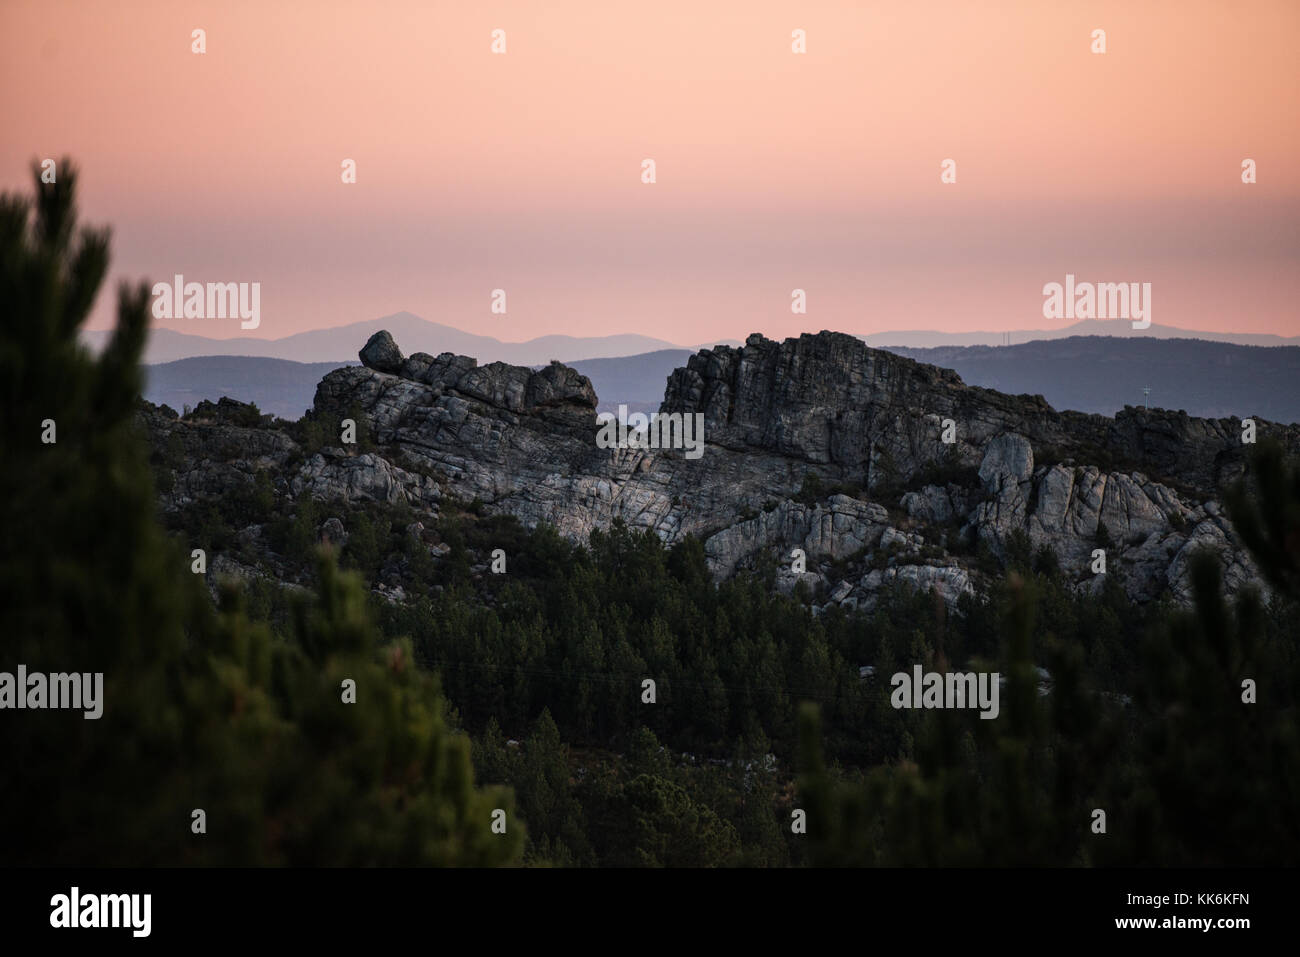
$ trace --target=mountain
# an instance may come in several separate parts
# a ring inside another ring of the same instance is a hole
[[[567,362],[638,355],[667,350],[694,351],[719,345],[739,347],[739,340],[723,339],[686,348],[653,337],[631,333],[598,337],[544,336],[523,342],[504,342],[491,336],[470,333],[404,312],[387,317],[301,333],[277,339],[243,336],[211,338],[166,327],[153,328],[143,359],[146,364],[158,364],[198,356],[257,356],[305,363],[352,361],[358,344],[383,328],[414,349],[436,355],[446,352],[474,356],[483,362],[501,361],[519,365],[540,365],[556,359]],[[874,347],[929,348],[944,346],[1001,345],[1009,334],[1012,343],[1084,336],[1112,336],[1137,340],[1187,338],[1257,346],[1300,345],[1300,337],[1286,338],[1264,334],[1197,332],[1152,324],[1147,330],[1132,330],[1130,322],[1119,320],[1085,320],[1057,329],[956,333],[929,330],[881,332],[858,336]],[[83,331],[82,340],[95,352],[101,351],[110,333],[100,330]]]
[[[316,384],[322,376],[340,366],[339,362],[303,363],[271,358],[240,356],[203,356],[143,367],[146,381],[143,397],[150,402],[179,410],[196,406],[203,400],[216,401],[224,396],[255,404],[263,412],[291,420],[298,419],[310,407]]]
[[[572,368],[589,379],[595,392],[601,399],[597,411],[616,413],[619,404],[627,406],[628,412],[648,412],[657,410],[662,401],[667,378],[675,368],[685,364],[692,354],[690,350],[673,349],[625,357],[595,359],[566,363]]]
[[[535,369],[448,355],[402,354],[391,336],[380,331],[361,350],[362,365],[333,369],[318,384],[311,418],[291,427],[278,426],[237,402],[205,403],[184,419],[151,406],[140,413],[153,438],[164,513],[261,497],[322,503],[314,515],[369,504],[409,508],[424,529],[451,503],[471,503],[477,514],[513,516],[529,528],[544,523],[576,541],[621,521],[672,544],[694,535],[711,574],[724,579],[743,569],[776,568],[775,586],[788,591],[803,581],[827,605],[871,607],[880,587],[902,581],[954,603],[990,575],[989,563],[1026,549],[1050,555],[1075,588],[1089,594],[1104,583],[1095,566],[1098,547],[1106,552],[1110,574],[1134,600],[1190,600],[1190,557],[1201,548],[1217,552],[1232,592],[1260,578],[1218,502],[1224,488],[1247,471],[1241,420],[1194,418],[1180,412],[1126,407],[1114,417],[1055,410],[1039,396],[1013,396],[967,384],[954,372],[866,346],[853,336],[828,332],[775,342],[755,333],[742,346],[702,350],[670,375],[661,409],[668,423],[700,425],[674,448],[606,447],[597,440],[597,396],[588,377],[557,362]],[[267,543],[276,538],[241,518],[240,551],[247,575],[283,564]],[[1300,428],[1256,419],[1257,437],[1277,439],[1290,454],[1300,450]],[[408,582],[399,562],[389,569],[382,594],[400,601]],[[359,444],[340,444],[339,422],[355,417]],[[325,534],[336,541],[349,532],[335,516]],[[802,549],[807,568],[791,567],[792,549]]]
[[[474,355],[485,362],[500,361],[523,365],[537,365],[562,357],[567,361],[641,353],[676,347],[670,342],[637,334],[622,334],[590,338],[550,335],[518,343],[503,342],[493,337],[466,332],[403,312],[392,316],[325,329],[314,330],[276,339],[243,336],[215,339],[167,328],[153,329],[142,361],[152,365],[198,356],[250,356],[282,359],[301,363],[353,361],[359,343],[381,329],[387,329],[415,348],[435,355],[445,352]],[[104,331],[88,331],[82,336],[93,352],[101,350],[109,334]]]
[[[1061,328],[1016,330],[1001,332],[981,332],[957,333],[929,330],[903,331],[889,331],[858,336],[867,344],[880,348],[932,348],[944,346],[994,346],[1007,344],[1008,336],[1011,344],[1085,336],[1104,336],[1137,340],[1190,339],[1258,346],[1300,345],[1300,336],[1285,337],[1269,334],[1226,332],[1204,332],[1154,324],[1143,330],[1135,330],[1129,320],[1082,320]]]
[[[1043,395],[1054,407],[1112,415],[1131,403],[1183,410],[1194,416],[1215,417],[1257,415],[1280,422],[1300,422],[1300,346],[1246,346],[1192,339],[1074,337],[1006,346],[943,347],[923,349],[892,347],[889,351],[956,371],[968,383],[1008,393]]]

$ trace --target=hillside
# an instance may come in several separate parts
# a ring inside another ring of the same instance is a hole
[[[598,399],[589,379],[558,362],[537,370],[452,356],[402,355],[390,336],[379,332],[362,352],[363,365],[333,369],[320,381],[309,421],[315,439],[308,444],[235,411],[237,403],[201,407],[185,421],[147,412],[155,444],[167,463],[165,509],[240,496],[260,472],[277,495],[323,501],[403,503],[432,518],[446,501],[478,502],[487,513],[514,516],[527,528],[546,523],[577,542],[618,522],[652,532],[667,545],[696,537],[716,578],[776,561],[784,591],[801,581],[836,604],[870,605],[881,584],[903,579],[954,602],[1016,548],[1046,549],[1079,589],[1098,587],[1093,550],[1108,547],[1111,573],[1136,600],[1189,597],[1189,555],[1207,546],[1220,554],[1231,590],[1257,577],[1219,506],[1220,491],[1245,472],[1241,421],[1127,407],[1114,418],[1056,410],[1039,397],[1016,397],[966,384],[956,373],[868,347],[853,337],[825,332],[777,343],[754,334],[743,347],[701,351],[670,376],[662,412],[701,418],[704,439],[698,458],[673,449],[600,448],[595,440]],[[1300,448],[1300,428],[1259,420],[1257,434]],[[339,421],[353,417],[366,438],[364,446],[345,446],[336,439]],[[808,567],[794,570],[788,559],[794,547],[804,550]]]

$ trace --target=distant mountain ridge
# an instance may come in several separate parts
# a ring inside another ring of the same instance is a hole
[[[519,365],[540,365],[555,359],[567,362],[640,355],[668,349],[694,351],[719,345],[739,346],[740,340],[720,339],[687,346],[632,332],[596,337],[548,335],[521,342],[504,342],[492,336],[468,332],[405,312],[386,317],[300,333],[276,339],[242,336],[214,338],[179,330],[205,328],[198,319],[177,328],[163,327],[152,330],[143,361],[152,365],[200,356],[250,356],[283,359],[299,363],[354,361],[358,344],[383,328],[416,349],[436,356],[444,352],[473,356],[481,362],[501,361]],[[1201,332],[1154,324],[1146,330],[1133,330],[1127,321],[1084,320],[1058,329],[957,333],[928,330],[875,332],[856,335],[864,342],[876,348],[932,348],[944,346],[1003,345],[1009,335],[1011,344],[1083,336],[1109,336],[1138,340],[1179,338],[1260,346],[1300,345],[1300,337],[1230,332]],[[106,330],[83,331],[83,340],[93,351],[100,351],[109,334]]]
[[[1300,346],[1248,346],[1192,339],[1123,339],[1103,337],[1071,337],[1000,347],[944,347],[925,349],[892,348],[887,351],[958,372],[965,383],[1011,394],[1043,395],[1055,408],[1113,416],[1127,405],[1163,408],[1205,418],[1261,416],[1276,422],[1300,423]]]
[[[355,359],[351,362],[302,363],[273,358],[245,356],[200,356],[144,367],[145,381],[144,398],[155,404],[169,406],[179,412],[206,399],[213,402],[226,397],[256,404],[261,411],[292,421],[299,419],[311,405],[316,384],[322,376],[342,365],[357,364]]]
[[[1127,406],[1149,405],[1209,418],[1258,415],[1276,422],[1300,422],[1300,347],[1257,347],[1188,339],[1128,339],[1092,336],[1039,341],[1009,346],[942,347],[927,349],[892,347],[884,350],[957,372],[965,383],[1015,395],[1042,395],[1054,408],[1113,415]],[[317,384],[325,373],[341,365],[356,364],[355,351],[348,362],[302,363],[264,357],[198,357],[147,367],[146,399],[178,409],[224,396],[256,403],[263,411],[295,420],[311,405]],[[692,356],[691,350],[666,349],[632,356],[562,361],[589,379],[599,400],[598,411],[615,412],[621,403],[631,412],[657,411],[669,376]]]
[[[392,316],[272,339],[243,336],[219,339],[181,332],[170,328],[153,329],[142,361],[151,365],[201,356],[243,356],[281,359],[300,363],[356,361],[357,342],[364,342],[375,332],[385,328],[434,356],[445,352],[474,356],[482,362],[501,361],[519,365],[540,365],[555,359],[574,360],[644,353],[680,346],[649,336],[628,333],[599,337],[549,335],[518,343],[503,342],[493,337],[467,332],[420,318],[408,312]],[[107,340],[108,331],[91,331],[83,334],[86,344],[97,352]]]
[[[1189,339],[1249,346],[1300,346],[1300,336],[1285,337],[1269,334],[1201,331],[1154,324],[1143,330],[1134,330],[1129,320],[1091,320],[1080,321],[1055,329],[1013,330],[1006,332],[953,333],[937,331],[891,331],[858,336],[867,344],[877,348],[934,348],[946,346],[984,346],[1019,345],[1034,341],[1045,341],[1082,337],[1108,337],[1137,340]]]

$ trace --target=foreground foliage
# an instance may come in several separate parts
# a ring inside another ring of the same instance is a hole
[[[37,184],[36,204],[8,195],[0,202],[0,379],[6,392],[0,413],[5,453],[0,458],[0,501],[6,533],[0,541],[0,637],[4,671],[104,673],[103,716],[87,721],[80,710],[0,711],[0,761],[11,783],[0,791],[0,859],[9,864],[494,864],[514,860],[523,845],[522,828],[491,832],[493,809],[512,810],[508,795],[474,788],[467,738],[451,733],[433,676],[415,667],[408,644],[383,641],[371,622],[360,583],[322,564],[315,598],[296,605],[291,627],[281,639],[249,619],[231,595],[217,612],[184,545],[162,534],[148,464],[132,424],[149,313],[147,286],[125,287],[119,293],[116,330],[103,355],[94,359],[76,341],[108,266],[108,234],[76,227],[75,172],[65,160],[54,184]],[[356,704],[342,703],[342,680],[356,682]],[[194,833],[195,809],[206,812],[206,833]],[[43,442],[48,420],[54,424],[53,443]]]

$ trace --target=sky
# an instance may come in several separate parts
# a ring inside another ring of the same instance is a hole
[[[760,332],[776,338],[825,328],[862,335],[889,330],[981,331],[1049,328],[1073,321],[1042,316],[1047,282],[1151,282],[1151,320],[1189,329],[1300,335],[1300,2],[1258,0],[915,2],[724,0],[457,2],[0,0],[0,190],[31,192],[31,162],[68,155],[79,165],[83,221],[113,226],[113,281],[260,282],[260,328],[244,331],[236,318],[159,319],[157,325],[206,336],[281,336],[404,312],[503,340],[638,332],[685,346]],[[114,295],[104,290],[89,326],[111,326]],[[805,290],[807,314],[791,312],[792,290]],[[506,290],[506,314],[491,312],[493,289]],[[1255,160],[1257,183],[1242,183],[1242,160]],[[356,183],[342,182],[343,160],[356,161]],[[955,160],[956,183],[940,181],[945,159]],[[642,182],[642,160],[654,159],[656,182]],[[205,30],[206,53],[192,52],[194,29]],[[806,53],[792,52],[792,31],[804,30]],[[1096,29],[1105,30],[1106,53],[1092,53]],[[493,30],[504,30],[505,53],[492,52]]]

